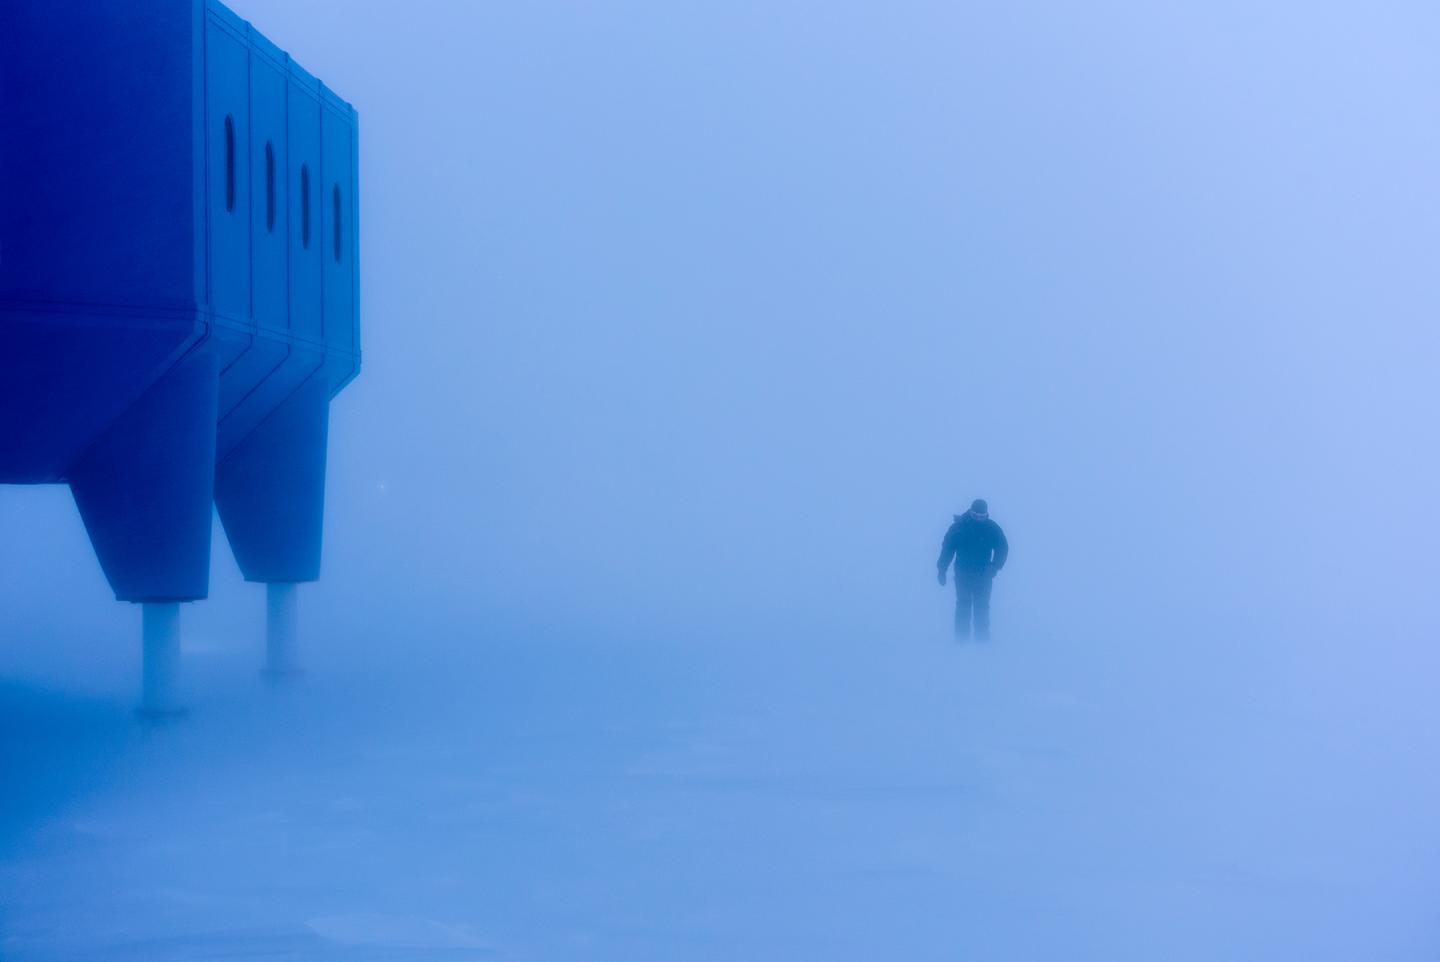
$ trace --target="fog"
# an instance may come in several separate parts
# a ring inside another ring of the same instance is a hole
[[[0,488],[0,957],[8,959],[1337,959],[1433,960],[1440,952],[1435,567],[1440,461],[1435,452],[1440,146],[1440,11],[1428,4],[1179,3],[526,3],[235,0],[233,6],[360,110],[362,373],[332,404],[323,579],[301,589],[305,678],[278,688],[260,682],[264,592],[243,582],[217,523],[209,600],[184,607],[186,720],[155,728],[134,719],[140,613],[111,596],[65,487]],[[1012,544],[994,593],[994,641],[957,645],[932,565],[947,524],[982,496]]]

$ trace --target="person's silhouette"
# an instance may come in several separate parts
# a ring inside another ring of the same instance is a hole
[[[953,560],[956,592],[955,634],[958,641],[970,638],[972,614],[975,638],[982,640],[988,639],[990,632],[989,609],[993,576],[1003,568],[1008,556],[1008,542],[1000,526],[989,518],[987,501],[976,498],[967,513],[954,516],[954,521],[945,534],[937,564],[938,583],[942,586],[946,584],[947,571]]]

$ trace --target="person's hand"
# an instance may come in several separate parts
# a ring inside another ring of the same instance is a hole
[[[992,578],[999,574],[1001,568],[992,564],[989,571],[989,576]]]
[[[937,572],[937,576],[938,584],[942,586],[946,586],[946,573],[944,569],[939,569]]]

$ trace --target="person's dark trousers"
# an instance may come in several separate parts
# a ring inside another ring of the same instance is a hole
[[[955,635],[958,640],[968,639],[971,634],[972,612],[975,638],[986,641],[990,634],[989,608],[993,576],[988,570],[966,570],[957,568],[955,572],[956,603],[955,616]]]

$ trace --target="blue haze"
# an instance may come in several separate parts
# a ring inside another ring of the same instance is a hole
[[[0,719],[10,797],[0,822],[0,957],[20,959],[362,958],[641,959],[1433,959],[1440,951],[1435,568],[1440,126],[1440,10],[1423,3],[614,3],[608,4],[238,0],[233,4],[361,111],[362,375],[333,405],[324,579],[303,593],[306,682],[268,692],[255,678],[263,609],[216,530],[211,600],[184,610],[192,717],[178,729],[141,731],[127,715],[138,667],[138,613],[112,601],[65,489],[0,488]],[[1013,548],[995,591],[995,644],[956,649],[931,566],[947,521],[975,496],[987,497]]]

